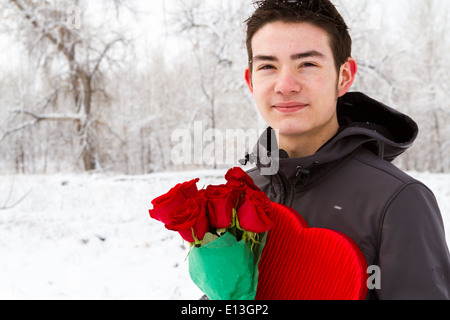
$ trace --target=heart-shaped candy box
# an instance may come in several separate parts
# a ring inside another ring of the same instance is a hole
[[[366,298],[367,292],[367,261],[359,248],[352,239],[342,233],[328,229],[310,228],[300,214],[288,207],[273,202],[273,209],[270,217],[275,226],[268,232],[265,246],[263,250],[259,264],[259,274],[256,300],[361,300]]]

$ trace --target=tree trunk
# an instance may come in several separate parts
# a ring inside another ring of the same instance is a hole
[[[89,127],[91,116],[92,90],[91,77],[82,69],[78,68],[76,73],[80,80],[81,80],[83,93],[84,94],[82,108],[79,112],[84,113],[84,120],[79,123],[78,132],[83,138],[81,142],[82,147],[81,154],[83,161],[85,171],[89,171],[97,169],[97,160],[96,162],[97,151],[93,143],[92,131]],[[74,95],[77,95],[77,92],[74,92]]]

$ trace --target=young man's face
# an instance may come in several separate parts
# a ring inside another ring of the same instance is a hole
[[[323,30],[309,23],[295,23],[273,22],[266,25],[256,32],[252,40],[253,60],[252,71],[246,70],[246,80],[254,97],[260,113],[265,121],[274,129],[279,129],[279,136],[301,136],[318,137],[323,136],[325,142],[335,134],[338,129],[336,110],[337,98],[345,93],[353,81],[356,70],[356,63],[351,76],[351,65],[341,67],[339,74],[336,69],[327,33]]]

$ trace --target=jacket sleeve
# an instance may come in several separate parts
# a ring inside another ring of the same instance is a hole
[[[433,300],[450,299],[450,256],[445,237],[445,232],[441,214],[436,199],[430,190],[419,182],[407,185],[400,190],[386,207],[380,239],[379,262],[381,283],[376,292],[379,299],[424,300],[432,299]]]

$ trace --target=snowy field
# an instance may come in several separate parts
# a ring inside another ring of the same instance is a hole
[[[0,210],[0,299],[173,299],[198,299],[202,294],[190,280],[186,258],[188,249],[176,233],[165,230],[162,224],[149,218],[148,211],[152,199],[168,190],[177,183],[199,177],[198,186],[223,183],[224,170],[158,174],[139,176],[75,175],[0,175],[0,207],[13,204],[23,196],[28,194],[18,205],[8,210]],[[446,226],[446,232],[450,235],[450,174],[443,175],[422,173],[410,173],[430,187],[438,198]]]

